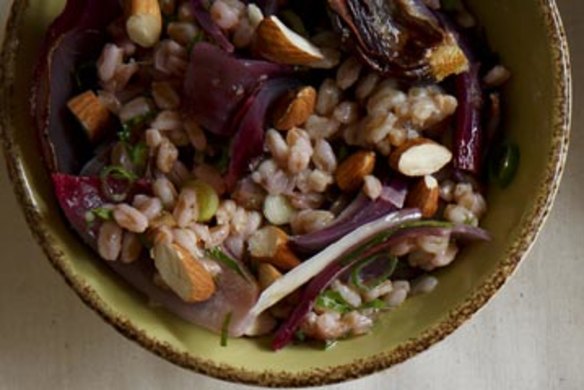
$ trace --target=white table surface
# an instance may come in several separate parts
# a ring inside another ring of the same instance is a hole
[[[574,129],[568,166],[554,210],[537,244],[518,272],[491,303],[451,336],[428,351],[390,370],[350,383],[326,387],[334,390],[371,389],[584,389],[584,246],[584,154],[583,114],[580,107],[584,100],[584,0],[559,0],[560,5],[571,41],[575,79]],[[176,367],[127,340],[103,322],[76,297],[45,259],[29,233],[10,186],[5,169],[1,163],[0,174],[0,358],[0,389],[198,389],[248,389],[252,387],[223,383]],[[0,26],[4,26],[9,0],[0,0]]]

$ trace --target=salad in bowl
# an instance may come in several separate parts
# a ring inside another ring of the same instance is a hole
[[[459,1],[413,0],[243,1],[239,0],[69,0],[46,34],[36,67],[31,99],[31,111],[61,211],[77,234],[114,272],[151,301],[183,319],[219,334],[223,346],[230,337],[271,336],[274,351],[295,342],[331,347],[337,340],[369,334],[378,318],[389,313],[413,295],[430,293],[440,281],[432,272],[453,263],[466,245],[488,245],[490,234],[479,226],[488,208],[485,189],[488,185],[509,186],[519,166],[519,149],[507,141],[499,126],[502,101],[499,89],[512,76],[485,44],[474,16]]]

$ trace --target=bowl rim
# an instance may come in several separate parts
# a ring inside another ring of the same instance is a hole
[[[552,145],[546,170],[541,181],[547,184],[541,187],[536,197],[535,205],[524,222],[520,233],[505,258],[491,275],[460,304],[448,312],[444,319],[415,338],[409,340],[390,351],[355,360],[346,364],[319,369],[292,372],[267,370],[259,372],[224,364],[218,364],[208,359],[199,358],[173,348],[170,344],[157,340],[122,316],[115,313],[109,306],[82,278],[75,275],[66,263],[65,258],[46,229],[47,225],[30,194],[25,172],[20,164],[20,151],[13,138],[10,123],[10,97],[14,82],[14,69],[19,43],[20,22],[28,6],[29,0],[14,0],[6,26],[6,32],[0,56],[0,133],[7,169],[17,198],[24,213],[28,226],[50,262],[81,300],[124,336],[163,358],[186,369],[222,380],[263,386],[284,387],[316,386],[341,382],[362,377],[388,368],[402,362],[427,349],[453,332],[489,301],[514,272],[519,264],[527,255],[548,217],[563,174],[569,145],[572,102],[572,82],[568,43],[557,5],[555,0],[537,0],[543,15],[545,27],[553,54],[554,95]]]

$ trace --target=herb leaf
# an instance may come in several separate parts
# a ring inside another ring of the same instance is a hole
[[[228,342],[229,330],[230,323],[232,318],[232,312],[229,312],[224,319],[221,331],[221,339],[220,344],[222,347],[226,347]]]
[[[316,302],[316,307],[323,309],[334,311],[342,314],[347,313],[353,310],[353,309],[343,298],[338,292],[332,290],[328,290],[318,295]]]
[[[375,300],[362,304],[359,309],[383,309],[387,307],[384,301],[380,299],[375,299]]]
[[[337,345],[338,341],[339,340],[326,340],[324,345],[324,349],[325,351],[329,350],[333,348]]]
[[[147,124],[150,121],[156,117],[157,113],[154,109],[144,114],[137,116],[123,123],[121,131],[118,132],[118,137],[121,141],[126,142],[130,142],[133,132]]]
[[[207,255],[213,259],[224,264],[226,266],[239,274],[243,279],[248,280],[246,276],[237,261],[233,259],[224,252],[218,247],[213,248],[206,251]]]
[[[127,180],[132,182],[137,180],[138,178],[136,174],[118,165],[113,165],[104,167],[100,175],[103,181],[110,178],[121,180]]]
[[[113,220],[113,209],[104,207],[98,207],[87,211],[85,215],[85,219],[88,224],[92,224],[97,219],[104,221]]]
[[[146,144],[139,142],[139,143],[129,148],[128,151],[131,160],[134,165],[138,167],[143,167],[146,163],[148,156],[148,148]]]

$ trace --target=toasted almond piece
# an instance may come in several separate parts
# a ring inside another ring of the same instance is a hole
[[[430,218],[435,215],[439,207],[440,189],[438,182],[433,176],[427,175],[418,180],[408,194],[406,200],[406,206],[412,208],[417,208],[421,211],[424,218]]]
[[[283,276],[281,272],[276,268],[272,265],[268,263],[260,263],[258,267],[258,281],[261,289],[264,290],[277,280]]]
[[[376,160],[375,152],[362,150],[353,154],[346,159],[339,165],[335,175],[336,182],[340,189],[345,192],[353,192],[361,188],[364,182],[364,178],[372,173],[374,169]]]
[[[172,243],[174,238],[171,228],[166,226],[159,226],[161,227],[148,228],[145,238],[151,247],[160,244],[168,244]]]
[[[288,235],[281,229],[274,226],[267,226],[253,233],[248,242],[249,248],[251,256],[259,261],[271,264],[281,270],[286,271],[293,269],[301,263],[299,259],[290,248],[288,244]]]
[[[443,43],[432,50],[429,55],[429,63],[434,76],[438,82],[453,74],[459,74],[468,71],[469,67],[469,61],[462,49],[457,44],[453,36],[450,33]]]
[[[152,250],[152,255],[155,266],[159,273],[162,281],[184,301],[188,303],[202,302],[208,300],[214,293],[216,289],[215,283],[211,275],[200,261],[194,258],[187,250],[176,244],[157,244]]]
[[[306,65],[323,60],[324,56],[320,49],[305,38],[301,36],[289,28],[279,19],[275,16],[270,16],[263,19],[256,31],[253,47],[254,52],[267,59],[281,64],[296,65]]]
[[[303,125],[314,112],[316,103],[317,93],[313,87],[309,86],[306,86],[291,94],[284,97],[277,105],[275,109],[274,120],[274,127],[279,130],[286,131],[298,126]]]
[[[162,19],[160,6],[158,0],[126,0],[125,4],[126,22],[126,30],[129,37],[133,42],[143,47],[148,48],[152,47],[159,42],[162,30]]]
[[[391,167],[406,176],[412,177],[416,177],[434,174],[448,164],[452,159],[452,153],[446,147],[426,138],[419,138],[407,141],[391,153],[389,161]]]
[[[98,142],[103,135],[105,130],[110,123],[110,112],[93,91],[89,90],[69,100],[67,104],[68,108],[76,117],[86,132],[91,142]]]

